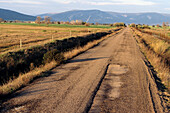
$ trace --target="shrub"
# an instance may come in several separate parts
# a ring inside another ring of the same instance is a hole
[[[126,27],[126,24],[122,22],[118,23],[114,23],[113,26],[116,27]]]
[[[136,25],[137,24],[133,23],[129,26],[132,27],[136,27]]]
[[[85,23],[85,27],[86,25],[87,27],[91,25],[89,23]]]
[[[52,49],[54,50],[48,51],[48,52],[44,54],[43,59],[43,63],[49,63],[54,60],[60,63],[63,62],[64,58],[63,54],[58,52],[58,50],[56,49]]]
[[[114,26],[112,25],[114,24],[109,24],[110,27]]]
[[[43,32],[46,32],[48,30],[43,30]]]

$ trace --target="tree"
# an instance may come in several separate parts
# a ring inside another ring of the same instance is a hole
[[[41,17],[39,16],[37,16],[35,23],[40,24],[41,22]]]
[[[51,24],[51,17],[48,17],[47,22],[47,24]]]
[[[3,20],[2,17],[1,19],[0,17],[0,24]]]
[[[164,21],[162,24],[163,29],[165,26],[166,28],[166,23]]]
[[[70,22],[70,24],[75,25],[76,22],[73,20]]]
[[[78,25],[82,25],[83,21],[81,20],[76,20],[76,24]]]
[[[97,23],[96,21],[95,25],[99,25],[98,21]]]
[[[51,17],[45,16],[44,18],[44,22],[48,27],[48,24],[52,23],[51,22]]]
[[[155,26],[159,28],[161,26],[158,24]]]
[[[114,23],[113,26],[118,27],[126,27],[125,23],[121,22],[119,23]]]
[[[134,27],[136,27],[136,25],[137,24],[133,23],[129,26]]]
[[[166,26],[169,26],[169,22],[166,22]]]
[[[88,26],[86,27],[90,26],[90,23],[85,23],[85,26]]]

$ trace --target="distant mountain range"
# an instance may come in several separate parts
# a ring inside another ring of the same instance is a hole
[[[14,20],[27,21],[35,21],[36,17],[34,16],[27,15],[13,11],[4,9],[0,9],[0,18],[3,18],[5,20]]]
[[[38,15],[42,17],[46,16],[50,16],[53,20],[58,21],[64,21],[79,20],[83,20],[85,22],[96,23],[94,22],[103,23],[111,23],[120,22],[124,22],[128,24],[132,23],[141,24],[162,24],[162,22],[170,22],[170,14],[152,13],[122,13],[110,12],[106,12],[98,10],[75,10],[71,11],[67,11],[67,12],[53,14],[49,13]]]
[[[169,22],[170,24],[170,14],[152,13],[124,13],[108,12],[97,10],[73,10],[71,11],[64,12],[60,13],[49,13],[37,15],[38,16],[42,16],[40,17],[44,18],[44,16],[48,16],[52,18],[52,20],[57,21],[66,21],[77,20],[81,20],[85,22],[96,23],[96,22],[101,23],[111,23],[120,22],[124,22],[128,24],[132,23],[141,24],[150,24],[148,25],[155,24],[162,24],[162,22]],[[0,9],[0,18],[2,18],[5,20],[14,20],[31,21],[35,21],[36,17],[34,16],[27,15],[23,14],[13,11],[2,9]]]

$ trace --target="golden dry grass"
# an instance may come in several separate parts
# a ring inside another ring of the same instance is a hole
[[[135,35],[141,36],[140,37],[140,38],[136,36],[137,41],[138,39],[139,45],[147,58],[151,63],[154,67],[158,74],[158,77],[161,78],[163,84],[165,84],[170,91],[170,71],[169,66],[165,64],[163,60],[160,56],[161,55],[162,57],[166,57],[166,58],[170,57],[170,44],[169,44],[166,42],[157,38],[156,38],[153,36],[143,33],[140,32],[134,29],[133,28]],[[144,39],[150,48],[149,50],[141,41],[141,39]]]
[[[170,40],[170,29],[144,29],[145,32],[148,32],[153,34],[159,36],[159,38],[165,40],[163,39]]]
[[[17,51],[20,49],[24,49],[33,46],[41,45],[45,44],[54,40],[61,40],[67,38],[73,37],[86,35],[90,33],[95,33],[97,32],[109,30],[110,29],[94,28],[68,28],[70,27],[65,28],[55,27],[37,26],[32,26],[26,25],[28,26],[22,25],[12,25],[0,24],[0,54],[2,54],[11,51]],[[22,43],[22,48],[20,48],[20,39]],[[70,32],[71,30],[71,34]]]
[[[160,42],[156,39],[154,39],[154,38],[150,36],[152,35],[147,35],[138,31],[134,29],[132,29],[133,32],[135,37],[138,42],[138,44],[140,47],[142,51],[147,59],[151,64],[154,68],[154,69],[157,73],[157,76],[161,79],[162,85],[163,83],[166,87],[168,89],[162,92],[160,90],[159,94],[164,101],[168,109],[169,106],[170,108],[170,98],[169,100],[170,92],[170,71],[169,67],[158,54],[153,51],[155,51],[159,53],[163,53],[163,52],[167,46],[168,46],[169,48],[170,44],[169,45],[167,43],[163,42],[161,42],[162,40]],[[149,46],[155,49],[152,49],[154,50],[148,48],[141,40],[144,39],[146,42],[150,44]],[[170,52],[167,52],[165,56],[168,55],[170,55]],[[152,42],[149,41],[154,41]],[[154,43],[155,42],[157,43]]]
[[[48,71],[57,65],[58,63],[54,61],[51,61],[53,62],[47,64],[43,66],[38,67],[40,68],[35,68],[35,69],[27,73],[22,75],[21,73],[20,76],[17,78],[13,80],[11,80],[6,84],[5,84],[2,86],[0,86],[0,95],[5,95],[13,92],[14,91],[15,91],[23,86],[27,85],[30,81],[34,79],[35,77],[42,76],[42,73]]]
[[[48,71],[53,68],[57,66],[58,65],[60,64],[54,61],[53,61],[50,63],[46,64],[43,66],[38,67],[31,71],[25,74],[22,74],[17,78],[13,80],[12,80],[5,84],[1,86],[0,87],[0,95],[5,95],[9,94],[26,85],[32,81],[35,77],[42,76],[42,73]],[[83,47],[76,48],[71,51],[65,52],[64,54],[65,60],[71,59],[72,58],[80,53],[84,52],[85,51],[98,44],[99,43],[112,35],[116,34],[116,33],[121,31],[121,30],[116,32],[101,38],[101,39],[93,41],[94,42],[89,42],[88,44]]]

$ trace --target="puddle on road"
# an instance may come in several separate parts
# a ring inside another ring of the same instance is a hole
[[[106,75],[100,87],[100,88],[97,93],[93,101],[93,103],[90,110],[89,109],[89,113],[98,113],[102,112],[103,107],[106,106],[108,107],[105,102],[109,100],[109,101],[113,101],[114,99],[119,98],[120,94],[120,87],[124,84],[121,81],[121,75],[127,73],[129,69],[127,68],[129,67],[125,66],[110,64],[112,65],[109,65]],[[103,105],[104,104],[106,105]]]

